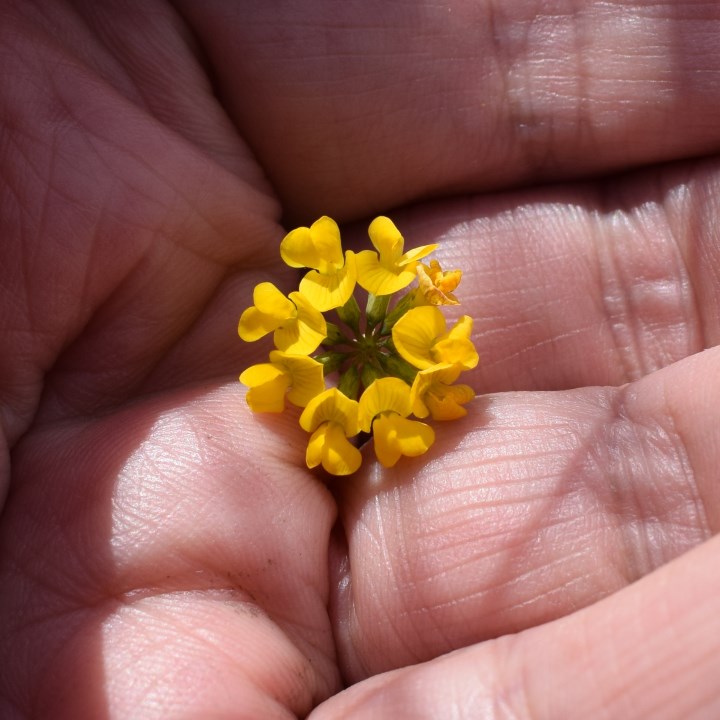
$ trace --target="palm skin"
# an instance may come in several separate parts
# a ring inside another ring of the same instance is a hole
[[[2,354],[0,370],[6,499],[0,524],[0,718],[342,718],[357,717],[708,718],[720,714],[718,691],[718,457],[717,408],[720,320],[717,166],[720,64],[715,47],[720,11],[710,4],[586,4],[575,12],[522,1],[503,4],[231,3],[3,3],[0,149]],[[326,484],[302,465],[306,437],[292,416],[252,417],[236,375],[268,349],[239,342],[233,328],[259,278],[289,289],[298,278],[277,260],[284,225],[307,224],[324,212],[347,224],[348,242],[356,241],[374,214],[391,213],[410,247],[440,240],[443,265],[463,268],[462,311],[476,318],[475,341],[483,361],[470,380],[481,395],[465,420],[442,426],[430,455],[379,473],[370,450],[358,475]]]

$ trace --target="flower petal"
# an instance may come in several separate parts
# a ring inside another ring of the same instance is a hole
[[[307,325],[296,319],[289,320],[281,327],[275,330],[274,337],[274,342],[277,349],[293,354],[303,354],[308,355],[315,351],[325,337],[324,333],[317,332]]]
[[[433,284],[443,292],[446,293],[453,292],[458,286],[462,278],[462,271],[458,269],[449,271],[443,271],[440,263],[436,260],[431,260],[429,266],[429,271]]]
[[[388,218],[383,216],[379,216],[372,221],[369,227],[368,234],[373,245],[378,251],[380,255],[380,259],[383,264],[391,263],[393,264],[399,260],[402,254],[404,243],[403,238],[399,231],[392,221]]]
[[[248,367],[240,376],[240,382],[249,387],[246,397],[247,402],[253,412],[282,412],[285,407],[285,394],[291,380],[290,376],[283,368],[271,363],[265,363]]]
[[[479,356],[475,347],[471,340],[462,337],[456,338],[448,337],[437,342],[433,347],[431,353],[434,360],[439,363],[447,363],[460,365],[464,369],[468,370],[476,367],[479,361]]]
[[[303,355],[294,355],[275,350],[270,353],[270,362],[284,369],[290,378],[290,387],[287,398],[290,402],[300,407],[305,407],[311,399],[325,390],[323,367],[317,360]]]
[[[434,305],[455,305],[460,303],[451,291],[456,290],[463,273],[459,270],[443,272],[437,260],[431,260],[429,267],[419,263],[416,268],[419,289],[425,302]]]
[[[361,466],[362,456],[359,450],[349,442],[342,427],[335,423],[329,423],[323,448],[322,464],[325,470],[333,475],[344,476],[354,473]]]
[[[415,377],[411,390],[410,400],[413,414],[420,418],[426,417],[430,414],[430,410],[426,402],[426,394],[432,391],[432,389],[440,385],[448,386],[456,380],[462,371],[462,367],[445,363],[433,366],[419,371]]]
[[[405,417],[411,412],[410,393],[410,386],[400,379],[395,377],[386,377],[374,381],[363,393],[359,402],[359,421],[361,429],[366,432],[370,432],[373,420],[379,414],[390,411]]]
[[[311,469],[316,467],[322,463],[323,454],[323,450],[326,434],[330,423],[323,423],[314,431],[309,440],[306,450],[306,466]]]
[[[319,265],[321,259],[313,242],[311,230],[307,227],[300,227],[293,230],[286,235],[281,242],[280,247],[280,253],[283,261],[292,268],[315,267]]]
[[[406,312],[395,324],[392,330],[392,339],[397,350],[406,361],[420,369],[430,368],[438,362],[432,355],[432,348],[437,338],[445,334],[446,328],[445,319],[441,311],[433,305],[413,308]]]
[[[344,395],[336,388],[330,388],[311,399],[301,414],[299,421],[302,428],[308,432],[312,432],[325,422],[334,422],[342,427],[347,437],[351,437],[359,433],[358,416],[358,403]]]
[[[461,317],[445,336],[438,339],[432,349],[432,355],[436,362],[443,363],[459,364],[465,369],[471,369],[477,366],[480,358],[470,338],[472,333],[473,319],[466,315]]]
[[[312,270],[306,274],[299,284],[300,291],[312,304],[318,311],[325,312],[343,306],[348,300],[352,294],[356,284],[357,274],[355,255],[352,251],[347,251],[345,265],[331,274],[325,274]]]
[[[425,396],[425,401],[433,419],[438,421],[453,420],[465,416],[467,412],[463,405],[471,401],[475,396],[474,390],[468,385],[461,384],[459,385],[451,385],[434,388]]]
[[[376,456],[385,467],[393,467],[402,455],[414,457],[425,453],[434,442],[435,434],[432,428],[424,423],[414,420],[410,420],[393,413],[383,413],[373,422],[373,433]]]
[[[420,246],[407,251],[398,261],[399,266],[405,266],[411,263],[414,263],[425,257],[438,248],[438,244],[431,244],[430,245]]]
[[[388,417],[380,416],[373,424],[373,431],[374,447],[376,456],[383,466],[388,467],[393,467],[398,461],[402,455],[395,437],[396,433],[395,425]]]
[[[282,321],[260,312],[254,305],[244,311],[240,318],[238,326],[238,334],[245,342],[253,342],[263,337],[278,328]]]
[[[366,290],[375,295],[388,295],[396,292],[408,286],[416,277],[415,266],[400,267],[391,266],[392,270],[381,263],[377,253],[367,250],[356,254],[357,270],[357,283]]]
[[[333,422],[326,422],[319,426],[311,436],[306,452],[306,463],[309,468],[313,468],[321,464],[328,473],[340,476],[352,474],[360,467],[362,456],[359,450],[348,441],[341,426]]]
[[[271,282],[262,282],[257,285],[253,292],[253,301],[256,308],[262,313],[278,320],[282,321],[295,315],[295,307],[291,301],[276,287]]]
[[[312,224],[310,228],[314,244],[322,261],[326,264],[336,269],[342,267],[344,261],[341,243],[340,231],[336,222],[327,216],[323,216]],[[322,262],[318,269],[323,270]]]
[[[411,457],[415,457],[425,453],[433,445],[435,438],[435,433],[432,427],[420,421],[399,417],[393,418],[396,427],[396,441],[403,455]]]
[[[464,315],[459,318],[455,324],[450,330],[448,334],[450,338],[465,338],[469,339],[471,337],[473,325],[473,318],[467,315]]]
[[[285,321],[282,326],[275,330],[274,339],[277,348],[291,354],[309,354],[315,350],[327,335],[327,324],[322,314],[299,292],[292,292],[289,296],[297,310],[297,318]]]
[[[311,228],[303,227],[297,228],[286,235],[280,246],[280,254],[285,263],[292,267],[310,267],[324,272],[330,268],[340,268],[343,264],[343,260],[339,227],[331,218],[324,216],[312,224]]]

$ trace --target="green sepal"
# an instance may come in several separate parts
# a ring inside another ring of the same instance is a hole
[[[376,380],[386,376],[386,374],[376,367],[367,362],[363,364],[360,376],[361,382],[364,388],[367,388]]]
[[[417,288],[412,290],[403,296],[386,316],[381,331],[382,334],[388,334],[397,321],[409,310],[417,305],[417,295],[418,291]]]
[[[391,295],[375,295],[369,292],[366,308],[367,327],[366,332],[370,331],[377,325],[385,319],[388,306]]]
[[[360,308],[354,295],[351,295],[347,302],[342,306],[336,309],[337,314],[341,321],[348,325],[357,335],[359,332]]]
[[[359,392],[360,382],[359,372],[356,366],[352,365],[341,375],[338,386],[338,390],[352,400],[357,400]]]
[[[382,364],[386,371],[391,375],[399,378],[411,385],[412,385],[419,370],[396,354],[380,355]]]
[[[327,328],[327,337],[322,341],[322,345],[329,347],[333,347],[337,345],[347,345],[351,342],[338,326],[330,322],[326,322]]]
[[[323,365],[323,374],[326,376],[339,369],[347,358],[347,353],[333,352],[330,351],[314,356],[315,360]]]

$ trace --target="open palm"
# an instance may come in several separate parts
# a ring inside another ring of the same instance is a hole
[[[294,3],[200,2],[18,2],[2,1],[0,100],[0,497],[0,717],[5,718],[388,718],[710,718],[720,715],[720,607],[719,480],[720,304],[720,83],[720,6],[700,2],[556,4],[530,2]],[[289,290],[298,277],[277,258],[283,229],[327,214],[341,222],[351,245],[379,213],[391,214],[410,247],[440,240],[442,265],[463,268],[462,311],[473,316],[481,364],[468,378],[480,395],[465,419],[440,426],[431,452],[384,471],[368,457],[355,477],[328,481],[303,467],[306,436],[293,416],[252,416],[236,375],[265,357],[267,346],[241,344],[234,327],[261,278]]]

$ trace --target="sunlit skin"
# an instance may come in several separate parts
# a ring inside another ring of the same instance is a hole
[[[391,3],[321,2],[288,3],[0,0],[0,348],[0,717],[15,720],[247,718],[334,720],[427,718],[697,720],[720,717],[720,483],[720,241],[720,52],[720,4],[700,1],[549,4],[524,0]],[[464,272],[448,322],[469,315],[481,363],[461,376],[477,393],[464,418],[435,425],[436,439],[428,453],[383,470],[366,445],[358,473],[334,480],[304,465],[308,437],[293,413],[251,414],[238,373],[267,359],[268,344],[240,342],[236,324],[261,279],[289,294],[302,273],[276,260],[286,232],[327,215],[338,221],[348,250],[366,246],[368,222],[380,214],[393,217],[409,249],[439,242],[438,262]]]

